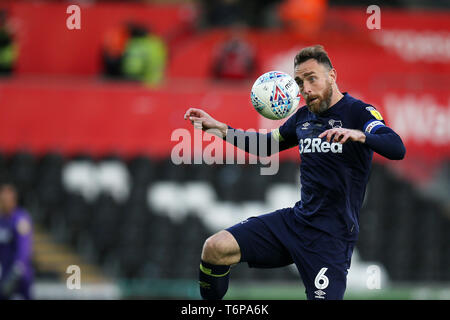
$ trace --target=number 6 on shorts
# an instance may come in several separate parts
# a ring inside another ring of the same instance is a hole
[[[320,290],[322,290],[328,287],[329,283],[329,280],[327,276],[325,276],[325,272],[329,269],[325,267],[323,267],[318,273],[315,279],[314,283],[316,288]]]

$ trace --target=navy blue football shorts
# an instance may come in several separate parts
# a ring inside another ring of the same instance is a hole
[[[249,267],[262,268],[273,268],[286,266],[294,262],[305,285],[307,299],[335,299],[343,299],[346,286],[346,280],[355,241],[350,242],[335,238],[326,233],[307,226],[296,219],[293,208],[286,208],[270,213],[250,218],[231,227],[226,230],[232,234],[239,244],[241,252],[241,262],[247,262]]]

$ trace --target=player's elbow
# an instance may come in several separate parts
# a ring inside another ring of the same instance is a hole
[[[400,160],[404,159],[404,158],[406,154],[406,149],[402,143],[401,149],[400,147],[398,151],[396,154],[394,159],[391,160]]]
[[[393,138],[392,143],[392,152],[390,157],[388,158],[391,160],[403,160],[406,154],[406,149],[404,144],[401,138],[397,133],[393,132],[392,134]]]
[[[393,160],[403,160],[406,154],[406,149],[402,141],[400,140],[397,147],[395,148],[394,152],[393,152],[389,155],[388,159]]]

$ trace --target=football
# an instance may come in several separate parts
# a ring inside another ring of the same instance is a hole
[[[289,74],[278,71],[270,71],[260,76],[253,85],[251,92],[251,101],[256,111],[268,119],[277,120],[285,118],[289,116],[297,109],[301,97],[299,87],[293,78]]]

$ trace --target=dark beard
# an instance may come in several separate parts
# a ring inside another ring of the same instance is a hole
[[[319,98],[320,100],[319,109],[317,112],[313,111],[313,110],[309,104],[307,104],[308,110],[313,113],[320,114],[327,110],[330,107],[332,94],[332,88],[331,84],[329,84],[328,89],[325,90],[323,99]]]

